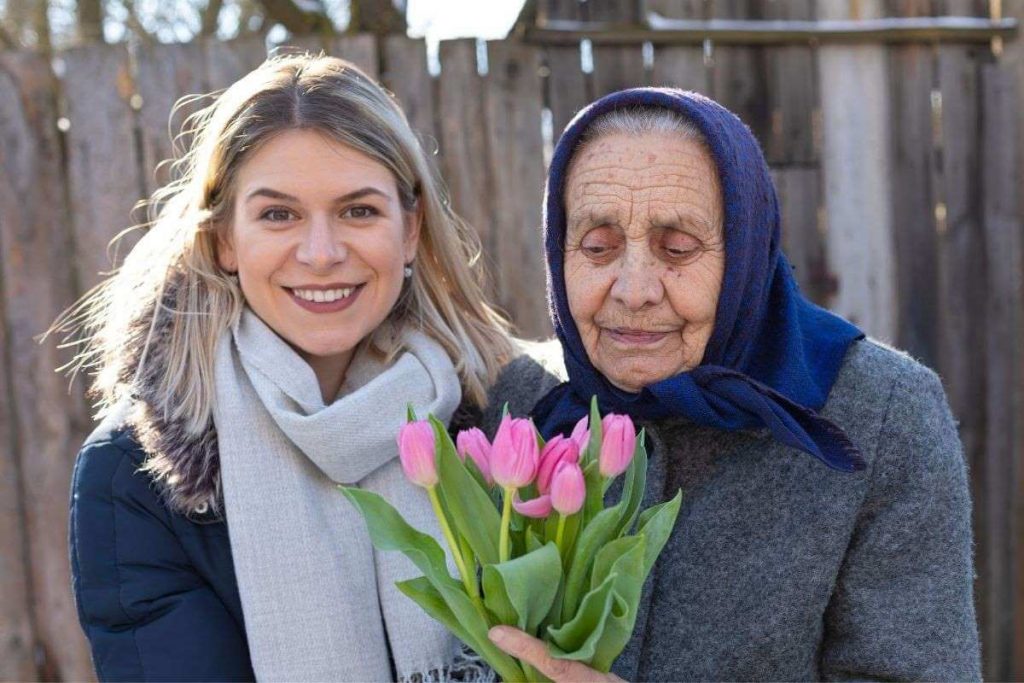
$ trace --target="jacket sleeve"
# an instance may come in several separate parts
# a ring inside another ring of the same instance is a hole
[[[871,479],[825,618],[825,635],[821,656],[821,671],[826,680],[981,680],[980,651],[972,597],[973,575],[971,505],[966,468],[958,433],[937,375],[917,364],[895,382],[885,422],[881,428]]]
[[[99,680],[253,680],[244,633],[210,585],[196,572],[172,527],[170,513],[159,501],[146,476],[135,472],[137,464],[117,442],[105,441],[85,446],[76,460],[72,486],[69,536],[73,586],[80,622],[89,641]]]

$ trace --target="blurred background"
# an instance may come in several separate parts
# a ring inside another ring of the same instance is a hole
[[[67,502],[73,455],[92,426],[82,377],[72,383],[54,371],[72,352],[40,337],[58,314],[109,272],[138,236],[136,230],[113,248],[111,238],[144,218],[132,207],[167,180],[172,131],[207,98],[170,113],[178,97],[223,89],[277,49],[320,50],[352,60],[394,92],[448,181],[455,207],[478,229],[494,284],[492,292],[526,338],[548,336],[540,223],[545,166],[554,140],[577,109],[606,92],[642,84],[681,86],[708,94],[739,114],[759,138],[772,167],[783,207],[785,247],[807,296],[853,320],[872,335],[907,351],[940,373],[957,417],[971,476],[976,544],[976,600],[986,680],[1024,680],[1024,543],[1021,538],[1024,483],[1024,234],[1020,198],[1024,143],[1019,126],[1024,103],[1024,44],[1018,33],[1024,0],[407,0],[0,0],[0,444],[0,680],[85,680],[94,677],[72,599],[67,554]]]

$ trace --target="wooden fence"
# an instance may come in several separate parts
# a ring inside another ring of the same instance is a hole
[[[783,203],[785,244],[804,290],[882,339],[908,350],[941,373],[957,416],[971,471],[975,508],[978,614],[987,679],[1024,679],[1024,543],[1021,539],[1024,369],[1021,328],[1024,315],[1022,217],[1018,198],[1024,154],[1018,120],[1024,83],[1024,50],[1017,41],[1006,42],[999,57],[985,44],[725,46],[544,46],[513,39],[481,45],[470,39],[440,44],[440,76],[430,75],[423,41],[353,36],[300,45],[351,59],[391,88],[437,157],[458,210],[478,229],[495,278],[494,292],[526,337],[548,335],[540,234],[542,186],[551,140],[580,107],[601,94],[637,84],[674,85],[707,92],[743,117],[764,145]],[[41,346],[35,339],[65,307],[112,266],[107,242],[130,223],[129,210],[164,179],[153,167],[170,154],[167,117],[178,96],[222,89],[261,61],[266,51],[260,42],[201,42],[183,45],[79,47],[60,54],[53,65],[34,53],[0,53],[0,438],[6,444],[0,466],[0,679],[84,680],[93,676],[70,592],[67,553],[67,499],[72,458],[91,425],[80,382],[71,386],[52,369],[67,359],[51,340]],[[647,5],[670,17],[830,18],[844,3],[651,0]],[[924,9],[962,13],[976,2],[894,2],[905,16]],[[540,2],[545,18],[580,18],[581,6],[573,0]],[[590,3],[588,19],[618,20],[616,3]]]

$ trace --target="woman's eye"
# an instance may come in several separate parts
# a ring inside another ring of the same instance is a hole
[[[375,207],[364,205],[349,207],[343,214],[342,216],[357,219],[364,219],[373,217],[379,214],[379,213]]]
[[[670,258],[678,260],[684,260],[692,257],[698,253],[701,248],[701,243],[692,236],[674,231],[664,236],[662,246],[663,250]]]
[[[277,207],[273,207],[265,210],[260,215],[260,219],[272,222],[284,222],[292,219],[296,216],[291,210]]]
[[[617,246],[617,242],[613,234],[606,230],[595,230],[584,236],[580,243],[579,247],[582,253],[592,258],[599,258],[606,257],[612,254]]]

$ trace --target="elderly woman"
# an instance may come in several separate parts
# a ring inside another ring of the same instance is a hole
[[[700,95],[673,90],[637,89],[608,95],[579,114],[562,136],[552,162],[546,198],[546,242],[552,315],[570,379],[542,398],[532,412],[545,435],[569,431],[595,394],[603,411],[629,412],[647,431],[653,450],[648,486],[649,503],[685,492],[678,523],[646,587],[633,639],[613,670],[629,680],[979,679],[979,647],[972,603],[972,546],[969,493],[960,442],[938,377],[907,356],[866,338],[854,325],[810,303],[799,293],[781,246],[777,197],[760,149],[746,126],[730,112]],[[493,640],[558,681],[601,678],[581,665],[549,659],[538,642],[510,628],[494,629]],[[524,386],[515,408],[528,409],[534,398]]]

